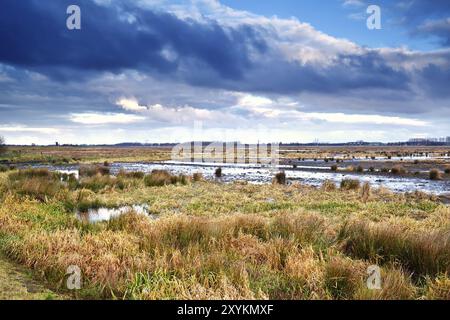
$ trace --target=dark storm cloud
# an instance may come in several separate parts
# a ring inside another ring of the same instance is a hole
[[[336,63],[325,68],[318,68],[317,66],[307,65],[301,66],[282,61],[276,61],[277,68],[269,69],[263,66],[256,71],[251,81],[246,82],[246,88],[251,91],[258,87],[262,91],[290,94],[298,92],[335,93],[352,90],[368,88],[373,89],[383,89],[387,88],[408,91],[411,78],[403,71],[397,71],[387,65],[385,60],[377,52],[370,52],[362,55],[342,55],[337,58]],[[264,81],[271,78],[270,82]]]
[[[43,1],[29,0],[23,1],[5,0],[1,2],[0,19],[0,36],[2,44],[0,48],[0,62],[35,69],[57,79],[79,77],[83,72],[104,71],[119,71],[125,69],[136,69],[158,72],[165,74],[175,72],[181,63],[191,61],[200,67],[211,69],[221,77],[237,80],[251,65],[249,54],[250,49],[262,52],[266,49],[264,41],[258,38],[257,32],[246,26],[226,30],[213,21],[207,25],[191,21],[183,21],[170,14],[159,12],[136,10],[128,5],[126,9],[128,16],[124,15],[123,8],[100,6],[89,0],[79,1]],[[66,28],[66,7],[71,4],[80,5],[82,12],[82,31],[71,31]],[[173,59],[164,55],[164,49],[174,54]],[[131,23],[127,19],[131,13],[136,21]]]
[[[100,5],[91,0],[67,0],[49,1],[25,0],[4,0],[1,5],[0,18],[0,63],[39,72],[59,81],[89,79],[103,72],[119,73],[125,70],[137,70],[155,78],[187,83],[196,86],[242,91],[287,94],[306,92],[325,93],[335,93],[361,89],[392,89],[408,92],[414,77],[402,68],[394,68],[378,51],[364,50],[358,54],[338,54],[331,65],[300,63],[283,55],[272,42],[276,41],[268,26],[260,24],[225,27],[211,19],[200,22],[181,18],[169,13],[136,7],[132,1],[114,1],[107,5]],[[79,4],[82,14],[82,30],[69,31],[66,27],[66,9],[69,4]],[[426,77],[419,78],[434,83],[433,74],[442,79],[438,73],[428,72]],[[421,85],[426,89],[430,84]]]

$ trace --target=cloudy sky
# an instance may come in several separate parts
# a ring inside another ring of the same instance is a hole
[[[89,143],[152,142],[181,142],[193,139],[214,140],[309,142],[316,140],[330,142],[363,140],[372,141],[397,141],[417,137],[450,136],[450,0],[367,1],[363,0],[265,0],[27,0],[1,0],[0,5],[0,134],[11,144]],[[382,30],[368,30],[366,8],[373,3],[381,7]],[[81,30],[70,30],[66,27],[67,7],[73,3],[81,8]]]

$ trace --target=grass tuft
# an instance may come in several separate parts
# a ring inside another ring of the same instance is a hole
[[[430,169],[429,176],[430,180],[442,180],[442,176],[441,172],[437,169],[432,169],[431,171]]]
[[[274,185],[275,184],[284,185],[286,184],[286,176],[285,172],[280,172],[276,174],[273,180]]]
[[[355,179],[344,179],[341,181],[340,188],[343,190],[356,190],[360,188],[360,181]]]

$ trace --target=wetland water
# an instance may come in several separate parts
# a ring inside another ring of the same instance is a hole
[[[326,180],[330,180],[338,184],[344,179],[357,179],[363,182],[368,182],[374,187],[383,186],[395,192],[412,192],[417,190],[438,195],[450,193],[450,181],[433,181],[426,179],[415,177],[404,177],[391,175],[369,174],[358,174],[344,171],[332,172],[329,169],[329,165],[323,166],[315,162],[299,163],[296,169],[293,169],[292,165],[286,166],[281,165],[276,169],[254,165],[242,164],[195,163],[167,162],[161,163],[114,163],[110,165],[111,173],[116,175],[120,170],[131,171],[138,171],[149,173],[155,169],[162,170],[166,170],[174,174],[182,174],[191,175],[200,171],[207,180],[215,180],[214,174],[216,168],[221,167],[223,176],[220,181],[226,183],[232,182],[238,180],[243,180],[253,183],[259,184],[270,183],[276,172],[281,170],[285,170],[288,181],[297,181],[303,184],[315,186],[319,186]],[[45,167],[55,171],[59,171],[67,173],[77,173],[78,165],[68,166],[34,165],[34,167]]]

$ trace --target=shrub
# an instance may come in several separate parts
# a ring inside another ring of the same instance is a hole
[[[440,171],[437,169],[432,169],[431,171],[430,169],[429,176],[430,180],[440,180],[442,179],[442,175]]]
[[[333,181],[329,180],[325,180],[322,185],[321,188],[322,190],[327,191],[327,192],[336,190],[336,185]]]
[[[286,176],[285,172],[280,172],[276,174],[273,181],[274,184],[285,185],[286,183]]]
[[[104,175],[108,175],[110,174],[110,170],[109,168],[105,166],[95,165],[85,165],[80,167],[79,172],[80,177],[92,177],[98,175],[96,174]]]
[[[351,165],[346,167],[346,171],[353,172],[355,171],[355,167]]]
[[[370,167],[369,170],[369,172],[373,172],[371,173],[375,172],[375,168],[374,167]]]
[[[187,185],[189,182],[189,178],[185,175],[181,174],[183,175],[180,175],[178,181],[179,179],[179,183],[183,185]]]
[[[85,178],[81,180],[80,185],[83,188],[91,190],[95,192],[97,192],[103,189],[108,186],[112,187],[115,186],[118,181],[118,179],[114,177],[108,176],[102,176],[101,174],[97,174],[97,175]],[[123,187],[118,187],[121,189],[125,188],[122,186]]]
[[[324,284],[327,290],[332,296],[335,299],[341,300],[342,299],[351,299],[358,285],[361,281],[363,273],[362,269],[355,262],[348,258],[333,257],[326,265],[325,270],[325,275]]]
[[[41,201],[45,201],[50,197],[54,196],[64,188],[60,180],[60,174],[54,173],[46,169],[26,169],[16,172],[10,173],[8,177],[8,182],[10,190],[14,190],[18,195],[27,195]]]
[[[340,187],[341,189],[346,190],[354,190],[359,189],[360,185],[360,181],[359,180],[351,179],[343,179],[341,182]]]
[[[345,240],[344,250],[352,256],[369,260],[373,262],[378,261],[382,263],[399,262],[407,269],[415,273],[415,275],[437,275],[435,274],[450,272],[450,243],[448,240],[448,234],[444,231],[432,231],[424,233],[423,231],[411,229],[404,225],[388,223],[371,223],[363,221],[359,221],[353,223],[345,224],[340,233],[340,237]]]
[[[222,168],[218,168],[215,170],[215,174],[216,178],[221,178],[222,176]]]
[[[120,170],[117,176],[120,178],[137,179],[143,179],[145,175],[143,172],[127,172],[123,170]]]
[[[336,165],[332,165],[331,167],[331,171],[335,171],[335,173],[338,169],[338,166]]]
[[[391,171],[387,168],[384,167],[379,170],[383,173],[388,173]]]
[[[364,172],[364,168],[360,165],[356,168],[356,171],[360,173]]]
[[[369,199],[371,192],[370,184],[367,182],[365,182],[362,187],[361,194],[361,198],[363,202],[367,202],[368,198]]]
[[[0,172],[7,172],[9,169],[9,167],[4,165],[0,165]]]
[[[0,137],[0,155],[6,152],[7,150],[6,146],[5,145],[5,140],[1,135]]]
[[[426,295],[427,299],[442,300],[450,300],[450,279],[444,276],[440,276],[436,279],[427,279],[427,290]]]
[[[194,173],[193,176],[193,181],[198,182],[202,181],[203,179],[203,174],[201,173]]]
[[[450,167],[446,167],[444,170],[445,174],[450,174]]]
[[[397,165],[398,166],[394,166],[391,170],[391,173],[397,175],[405,174],[406,172],[405,168],[401,166]]]
[[[157,186],[161,186],[168,185],[173,183],[173,177],[168,171],[164,170],[153,170],[151,174],[145,176],[144,181],[145,185],[150,187]]]

